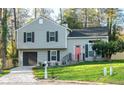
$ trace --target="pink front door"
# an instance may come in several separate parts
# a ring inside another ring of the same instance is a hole
[[[76,46],[75,49],[75,58],[78,62],[80,59],[81,54],[80,56],[81,53],[81,50],[80,46]]]

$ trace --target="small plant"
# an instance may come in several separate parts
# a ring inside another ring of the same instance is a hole
[[[42,62],[38,62],[39,66],[36,67],[38,68],[43,68],[43,66]]]
[[[52,63],[48,62],[48,66],[51,66],[51,64]]]
[[[18,63],[18,59],[17,58],[13,58],[12,62],[14,67],[16,67]]]
[[[39,61],[39,66],[42,67],[42,63],[40,62]]]
[[[55,66],[58,66],[59,65],[57,61],[55,64]]]

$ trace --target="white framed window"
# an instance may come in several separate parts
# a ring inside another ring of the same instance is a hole
[[[51,53],[50,56],[51,61],[57,61],[57,50],[51,50],[50,53]]]
[[[55,32],[50,32],[49,40],[51,41],[55,41]]]
[[[94,57],[94,51],[89,51],[89,57]]]
[[[43,24],[43,19],[39,19],[39,24]]]
[[[27,42],[32,42],[32,33],[30,32],[31,33],[27,33],[27,39],[26,37]]]

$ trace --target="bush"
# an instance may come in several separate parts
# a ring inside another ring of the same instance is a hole
[[[2,62],[0,60],[0,71],[2,68]]]
[[[96,43],[95,43],[92,48],[96,53],[98,55],[102,55],[103,58],[111,59],[112,54],[116,54],[118,52],[123,52],[124,50],[124,42],[122,41],[112,41],[108,42],[100,41]]]
[[[12,62],[14,67],[16,67],[18,64],[18,59],[17,58],[13,58]]]

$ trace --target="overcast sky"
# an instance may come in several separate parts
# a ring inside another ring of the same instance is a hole
[[[54,13],[51,14],[51,16],[55,21],[57,17],[60,12],[59,8],[52,8],[54,12]]]

